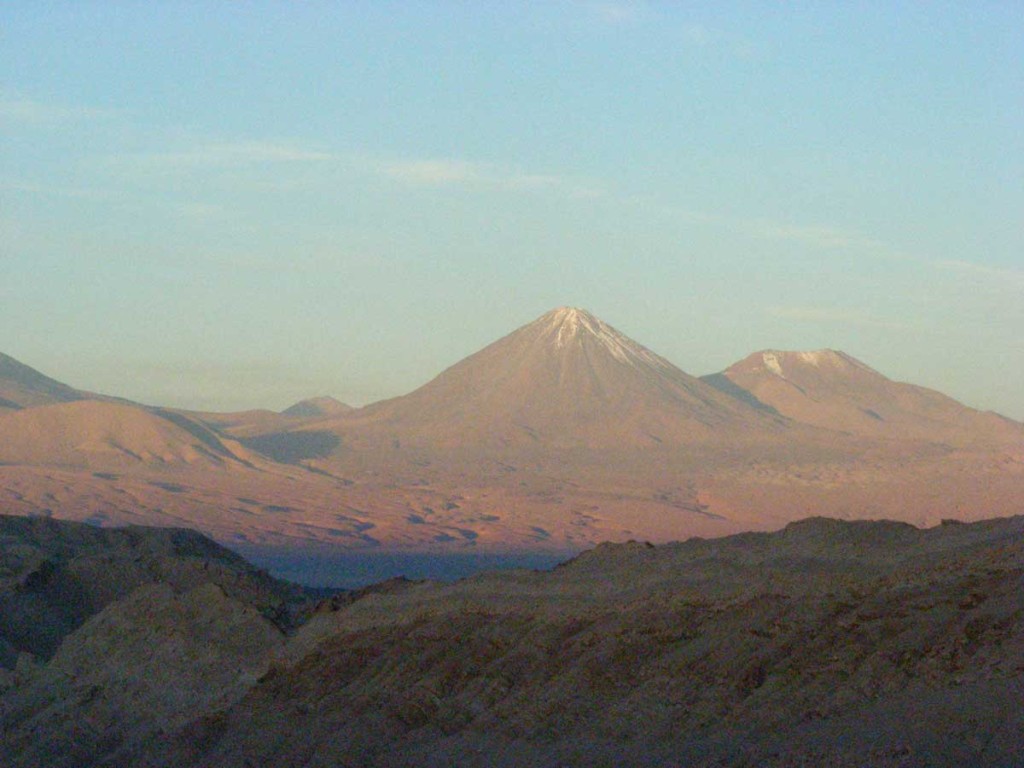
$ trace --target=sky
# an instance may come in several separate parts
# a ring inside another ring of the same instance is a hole
[[[890,377],[935,388],[970,405],[1024,420],[1024,5],[1018,2],[707,2],[50,2],[10,0],[0,5],[0,351],[74,386],[156,404],[215,410],[286,406],[305,397],[328,394],[355,405],[408,392],[466,356],[558,305],[582,306],[695,376],[715,372],[759,349],[842,349]]]

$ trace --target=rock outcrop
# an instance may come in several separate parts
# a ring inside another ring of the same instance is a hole
[[[307,598],[300,588],[276,580],[196,531],[184,529],[135,527],[108,529],[53,519],[0,516],[0,668],[13,669],[20,653],[44,660],[51,658],[66,636],[108,605],[127,596],[142,585],[160,583],[179,594],[208,583],[215,584],[230,597],[252,607],[284,629],[290,626],[291,616]]]

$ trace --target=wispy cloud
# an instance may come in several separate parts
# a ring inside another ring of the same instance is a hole
[[[597,19],[605,23],[615,25],[628,23],[636,20],[643,13],[644,5],[638,2],[628,2],[624,0],[616,2],[594,2],[588,3],[589,10]]]
[[[415,186],[460,186],[484,189],[527,192],[547,190],[578,198],[600,196],[605,192],[599,185],[581,182],[567,177],[551,174],[529,173],[489,163],[483,163],[452,159],[429,159],[401,162],[389,162],[381,164],[378,169],[383,174],[406,185]]]
[[[0,190],[11,192],[54,197],[60,197],[99,201],[107,201],[121,197],[123,194],[104,189],[42,184],[9,180],[0,180]]]
[[[803,244],[827,250],[854,249],[861,253],[902,261],[928,263],[927,259],[911,254],[891,244],[857,231],[823,224],[798,224],[760,220],[745,220],[742,225],[750,232],[760,238],[768,240],[781,240]]]
[[[962,260],[943,260],[935,263],[939,268],[987,280],[1002,287],[1014,290],[1024,290],[1024,270],[1018,269],[990,266]]]
[[[194,221],[216,221],[224,219],[227,214],[227,210],[223,205],[192,201],[177,204],[176,208],[178,215],[182,218]]]
[[[768,307],[767,314],[772,317],[811,323],[824,324],[852,325],[856,326],[893,329],[903,329],[909,326],[904,323],[875,317],[860,310],[829,307],[783,306]]]
[[[714,36],[711,32],[705,25],[698,23],[685,24],[682,30],[682,36],[685,42],[696,47],[705,47],[711,44],[714,40]]]
[[[332,153],[290,142],[278,141],[238,141],[234,142],[205,143],[184,149],[166,152],[120,154],[107,158],[108,162],[116,166],[136,168],[151,172],[193,172],[199,170],[228,168],[275,163],[303,163],[329,161],[337,158]]]
[[[699,22],[691,22],[683,25],[679,30],[678,34],[682,44],[691,49],[702,49],[708,52],[721,53],[740,59],[749,59],[758,57],[762,52],[762,45],[719,30]]]
[[[483,166],[463,161],[451,160],[420,160],[408,162],[384,164],[381,169],[384,174],[407,184],[433,186],[478,183],[484,179]]]
[[[797,241],[825,248],[844,248],[862,246],[878,247],[880,243],[858,234],[827,226],[811,225],[798,225],[756,221],[748,222],[749,228],[760,237],[767,239]]]
[[[15,124],[35,126],[57,125],[75,121],[99,119],[111,116],[112,111],[81,106],[70,106],[51,104],[25,98],[9,97],[5,98],[0,95],[0,124],[10,125]]]
[[[759,239],[784,241],[803,244],[822,249],[853,249],[891,258],[918,261],[925,260],[910,255],[887,243],[859,232],[824,224],[807,224],[773,220],[764,218],[752,218],[691,209],[671,208],[673,215],[697,223],[742,233]],[[645,204],[646,198],[633,198],[634,203]]]

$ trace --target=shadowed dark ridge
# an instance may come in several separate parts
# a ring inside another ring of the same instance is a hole
[[[241,444],[278,462],[289,464],[296,464],[305,460],[329,456],[340,444],[340,438],[331,432],[323,431],[303,431],[290,433],[285,432],[262,435],[257,437],[240,439]]]
[[[303,595],[299,588],[277,581],[236,554],[192,529],[138,527],[100,528],[86,524],[45,518],[0,515],[0,668],[12,668],[20,652],[27,652],[38,658],[49,659],[67,635],[110,603],[125,597],[142,584],[167,583],[176,591],[189,589],[206,582],[217,583],[226,593],[253,605],[271,619],[286,622],[285,603],[298,601]]]
[[[151,412],[184,430],[194,437],[213,452],[223,457],[239,460],[221,441],[216,434],[204,426],[181,414],[166,409],[154,408]]]
[[[775,408],[763,402],[747,390],[737,385],[721,372],[709,375],[701,376],[700,380],[710,385],[721,392],[745,403],[755,408],[777,416],[783,416]]]

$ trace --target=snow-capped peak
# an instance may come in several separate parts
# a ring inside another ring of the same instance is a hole
[[[584,309],[566,306],[554,310],[539,318],[537,323],[543,325],[542,334],[550,339],[556,349],[561,349],[589,337],[598,342],[613,358],[625,364],[634,365],[643,364],[663,369],[672,366],[657,355],[629,338]]]
[[[761,363],[766,370],[781,378],[786,379],[786,371],[794,372],[794,366],[806,365],[821,369],[826,368],[840,369],[849,368],[855,368],[874,373],[873,369],[844,353],[830,349],[820,349],[811,351],[789,351],[767,350],[760,353]]]
[[[772,352],[765,352],[761,354],[764,366],[781,378],[786,378],[776,353]]]
[[[562,307],[552,312],[552,326],[558,330],[555,339],[556,346],[560,347],[579,333],[581,326],[590,330],[600,322],[584,310],[573,307]]]

